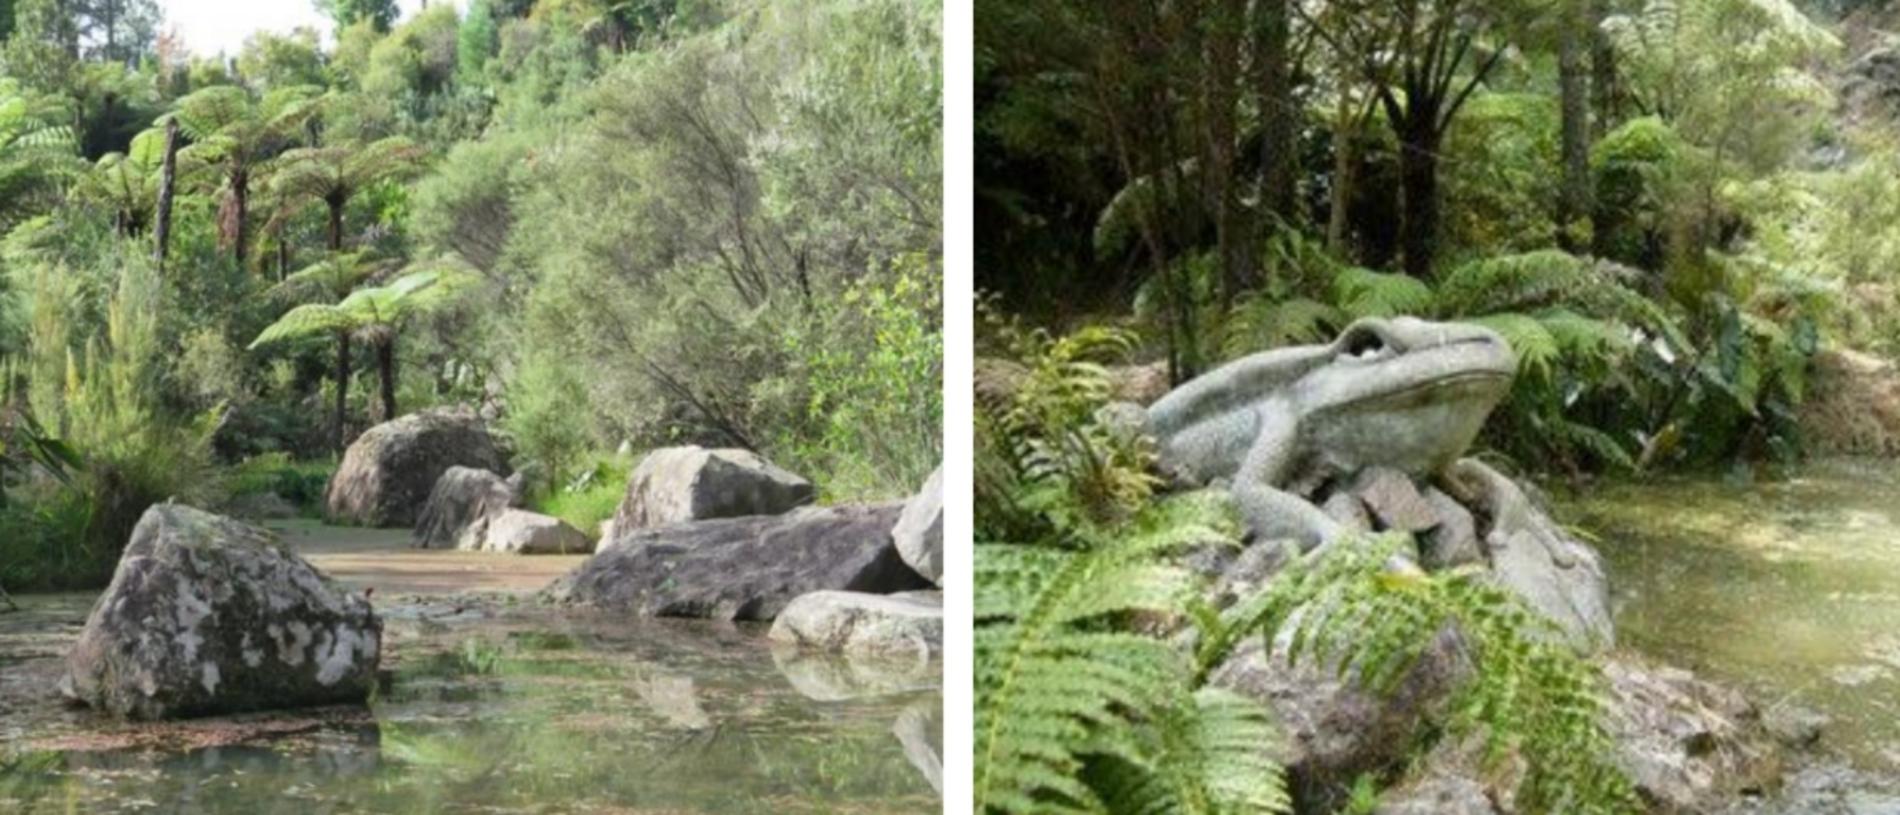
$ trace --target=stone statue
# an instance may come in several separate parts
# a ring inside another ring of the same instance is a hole
[[[1148,428],[1158,440],[1162,465],[1178,478],[1197,485],[1227,481],[1248,524],[1260,538],[1292,538],[1309,550],[1340,535],[1343,526],[1303,497],[1328,480],[1348,476],[1370,467],[1388,467],[1420,479],[1435,476],[1459,458],[1472,442],[1492,408],[1507,393],[1516,367],[1515,354],[1499,335],[1480,326],[1402,318],[1357,320],[1329,344],[1278,349],[1238,359],[1180,386],[1147,409]]]
[[[1444,517],[1459,516],[1490,575],[1558,625],[1571,641],[1587,651],[1613,642],[1605,576],[1594,550],[1561,531],[1509,477],[1473,459],[1461,459],[1493,408],[1507,394],[1517,365],[1514,352],[1498,334],[1480,326],[1403,318],[1357,320],[1329,344],[1272,350],[1236,360],[1178,387],[1146,410],[1147,428],[1159,442],[1161,467],[1187,485],[1227,485],[1256,541],[1292,540],[1308,552],[1368,526],[1346,521],[1315,503],[1314,495],[1339,494],[1364,474],[1384,472],[1404,484],[1390,486],[1422,521],[1395,528],[1438,535],[1442,525],[1425,494],[1460,504]],[[1430,485],[1422,494],[1412,481]],[[1407,560],[1394,568],[1417,568]]]

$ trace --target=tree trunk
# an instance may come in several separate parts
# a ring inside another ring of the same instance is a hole
[[[1348,87],[1342,84],[1336,104],[1332,141],[1334,165],[1330,188],[1329,210],[1326,237],[1328,249],[1335,257],[1348,258],[1346,243],[1347,233],[1358,165],[1357,140],[1363,125],[1373,109],[1370,105],[1360,108],[1354,104]]]
[[[350,334],[346,331],[337,331],[337,365],[335,373],[336,385],[333,420],[334,424],[334,445],[336,452],[340,455],[345,451],[347,403],[347,395],[350,376]]]
[[[248,170],[241,167],[233,172],[231,179],[234,209],[234,256],[239,270],[244,270],[248,247],[247,223],[248,219]]]
[[[333,252],[341,251],[342,246],[344,202],[339,200],[326,199],[326,204],[328,208],[328,248]]]
[[[395,365],[394,346],[396,340],[392,337],[378,343],[376,350],[380,378],[383,421],[389,421],[397,417],[397,409],[395,387]]]
[[[1615,126],[1616,114],[1616,75],[1614,47],[1601,27],[1609,12],[1609,0],[1585,0],[1584,24],[1590,48],[1591,63],[1590,93],[1594,110],[1592,139],[1599,139],[1611,128]]]
[[[1562,169],[1557,215],[1559,244],[1567,251],[1577,251],[1582,245],[1579,222],[1590,215],[1590,190],[1588,173],[1589,129],[1589,102],[1584,60],[1585,39],[1583,5],[1588,0],[1563,0],[1558,21],[1558,60],[1560,95],[1560,130]]]
[[[1440,134],[1430,121],[1431,115],[1411,116],[1408,111],[1405,130],[1400,140],[1401,208],[1400,241],[1404,271],[1415,279],[1428,280],[1432,278],[1438,239],[1439,211],[1437,168]]]
[[[1297,211],[1297,163],[1296,142],[1299,108],[1293,101],[1293,83],[1290,50],[1290,0],[1260,0],[1258,11],[1260,22],[1259,58],[1261,62],[1260,91],[1262,124],[1261,209],[1279,225],[1291,222]]]
[[[289,250],[288,243],[280,238],[277,244],[277,271],[279,275],[279,282],[286,280],[289,274]]]
[[[167,121],[157,197],[154,228],[155,236],[155,259],[159,272],[162,276],[168,253],[168,247],[171,230],[172,210],[175,191],[176,160],[179,127],[175,117]]]

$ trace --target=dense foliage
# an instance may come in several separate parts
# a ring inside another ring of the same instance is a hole
[[[1007,309],[1053,325],[1104,322],[1138,330],[1145,356],[1165,359],[1176,382],[1239,354],[1324,338],[1355,315],[1401,313],[1484,321],[1518,345],[1523,375],[1487,442],[1522,468],[1568,475],[1671,466],[1719,466],[1799,455],[1808,358],[1830,343],[1891,354],[1894,321],[1890,218],[1897,151],[1883,81],[1854,60],[1885,42],[1869,31],[1892,22],[1870,8],[1835,26],[1836,8],[1784,0],[1646,0],[1540,3],[1209,2],[1165,5],[1039,0],[979,3],[977,48],[978,288],[1001,295]]]
[[[830,499],[905,495],[937,465],[941,430],[938,4],[908,0],[537,2],[435,3],[404,19],[387,0],[324,2],[339,25],[332,45],[312,31],[254,34],[237,55],[191,55],[185,43],[156,35],[150,0],[11,3],[0,63],[0,352],[5,368],[5,497],[0,513],[0,582],[16,587],[94,584],[109,572],[130,523],[155,499],[218,504],[236,495],[268,492],[308,507],[321,472],[367,426],[417,409],[461,403],[491,416],[537,479],[535,501],[592,529],[607,488],[639,451],[675,442],[748,447],[812,478]]]

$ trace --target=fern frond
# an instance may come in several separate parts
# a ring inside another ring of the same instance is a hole
[[[1350,267],[1341,271],[1334,281],[1335,301],[1346,314],[1353,318],[1424,314],[1432,311],[1435,298],[1431,288],[1416,278],[1400,273],[1382,273],[1358,267]]]

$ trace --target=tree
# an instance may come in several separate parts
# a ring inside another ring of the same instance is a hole
[[[333,20],[338,31],[342,30],[361,20],[368,20],[377,32],[387,32],[398,16],[399,11],[394,0],[315,0],[315,7]]]
[[[309,204],[320,203],[326,208],[328,249],[335,253],[343,248],[344,215],[347,205],[361,192],[378,184],[410,177],[421,169],[426,151],[405,137],[389,137],[365,145],[342,144],[290,149],[275,159],[269,167],[269,189],[277,204],[267,231],[277,231],[284,221]]]
[[[395,355],[395,344],[406,322],[415,315],[437,307],[459,291],[468,276],[449,269],[427,269],[409,272],[385,285],[358,288],[337,304],[312,303],[296,307],[261,332],[251,345],[253,349],[279,342],[320,335],[361,338],[374,348],[379,375],[383,420],[397,417]],[[339,377],[347,377],[347,355],[339,361]],[[343,409],[343,378],[339,379],[339,409]],[[339,347],[342,354],[347,354],[347,341]]]
[[[319,310],[304,312],[312,318],[288,322],[290,315],[310,306],[341,303],[361,282],[389,269],[392,264],[363,252],[338,252],[287,277],[268,292],[267,296],[281,299],[325,301],[297,306],[285,314],[273,327],[282,326],[271,340],[313,334],[330,313]],[[332,325],[328,330],[336,344],[334,413],[332,428],[334,450],[340,454],[346,449],[347,398],[351,369],[351,325]],[[261,334],[250,346],[255,349],[267,343],[265,335]],[[293,326],[303,326],[296,333],[290,333]]]
[[[273,90],[258,98],[240,86],[221,85],[205,88],[178,100],[175,117],[194,143],[180,151],[181,155],[195,162],[222,168],[222,196],[219,212],[220,238],[231,248],[237,264],[242,268],[247,257],[249,201],[254,172],[267,160],[293,144],[301,134],[303,124],[316,112],[317,88],[305,86]]]
[[[1316,33],[1341,52],[1359,59],[1399,146],[1401,212],[1400,237],[1405,272],[1417,278],[1430,278],[1436,258],[1440,225],[1438,168],[1441,144],[1460,109],[1506,54],[1501,44],[1480,41],[1496,27],[1500,9],[1455,0],[1399,0],[1395,3],[1354,1],[1331,6],[1323,24],[1308,16]]]
[[[71,127],[65,123],[67,108],[58,99],[24,89],[11,79],[0,77],[0,228],[7,228],[47,203],[47,197],[56,194],[61,180],[83,166],[76,158],[77,144]]]
[[[1562,180],[1557,220],[1559,241],[1566,250],[1576,251],[1582,243],[1574,232],[1576,222],[1591,213],[1589,179],[1590,107],[1584,56],[1590,40],[1586,0],[1562,0],[1557,22],[1562,168]]]

